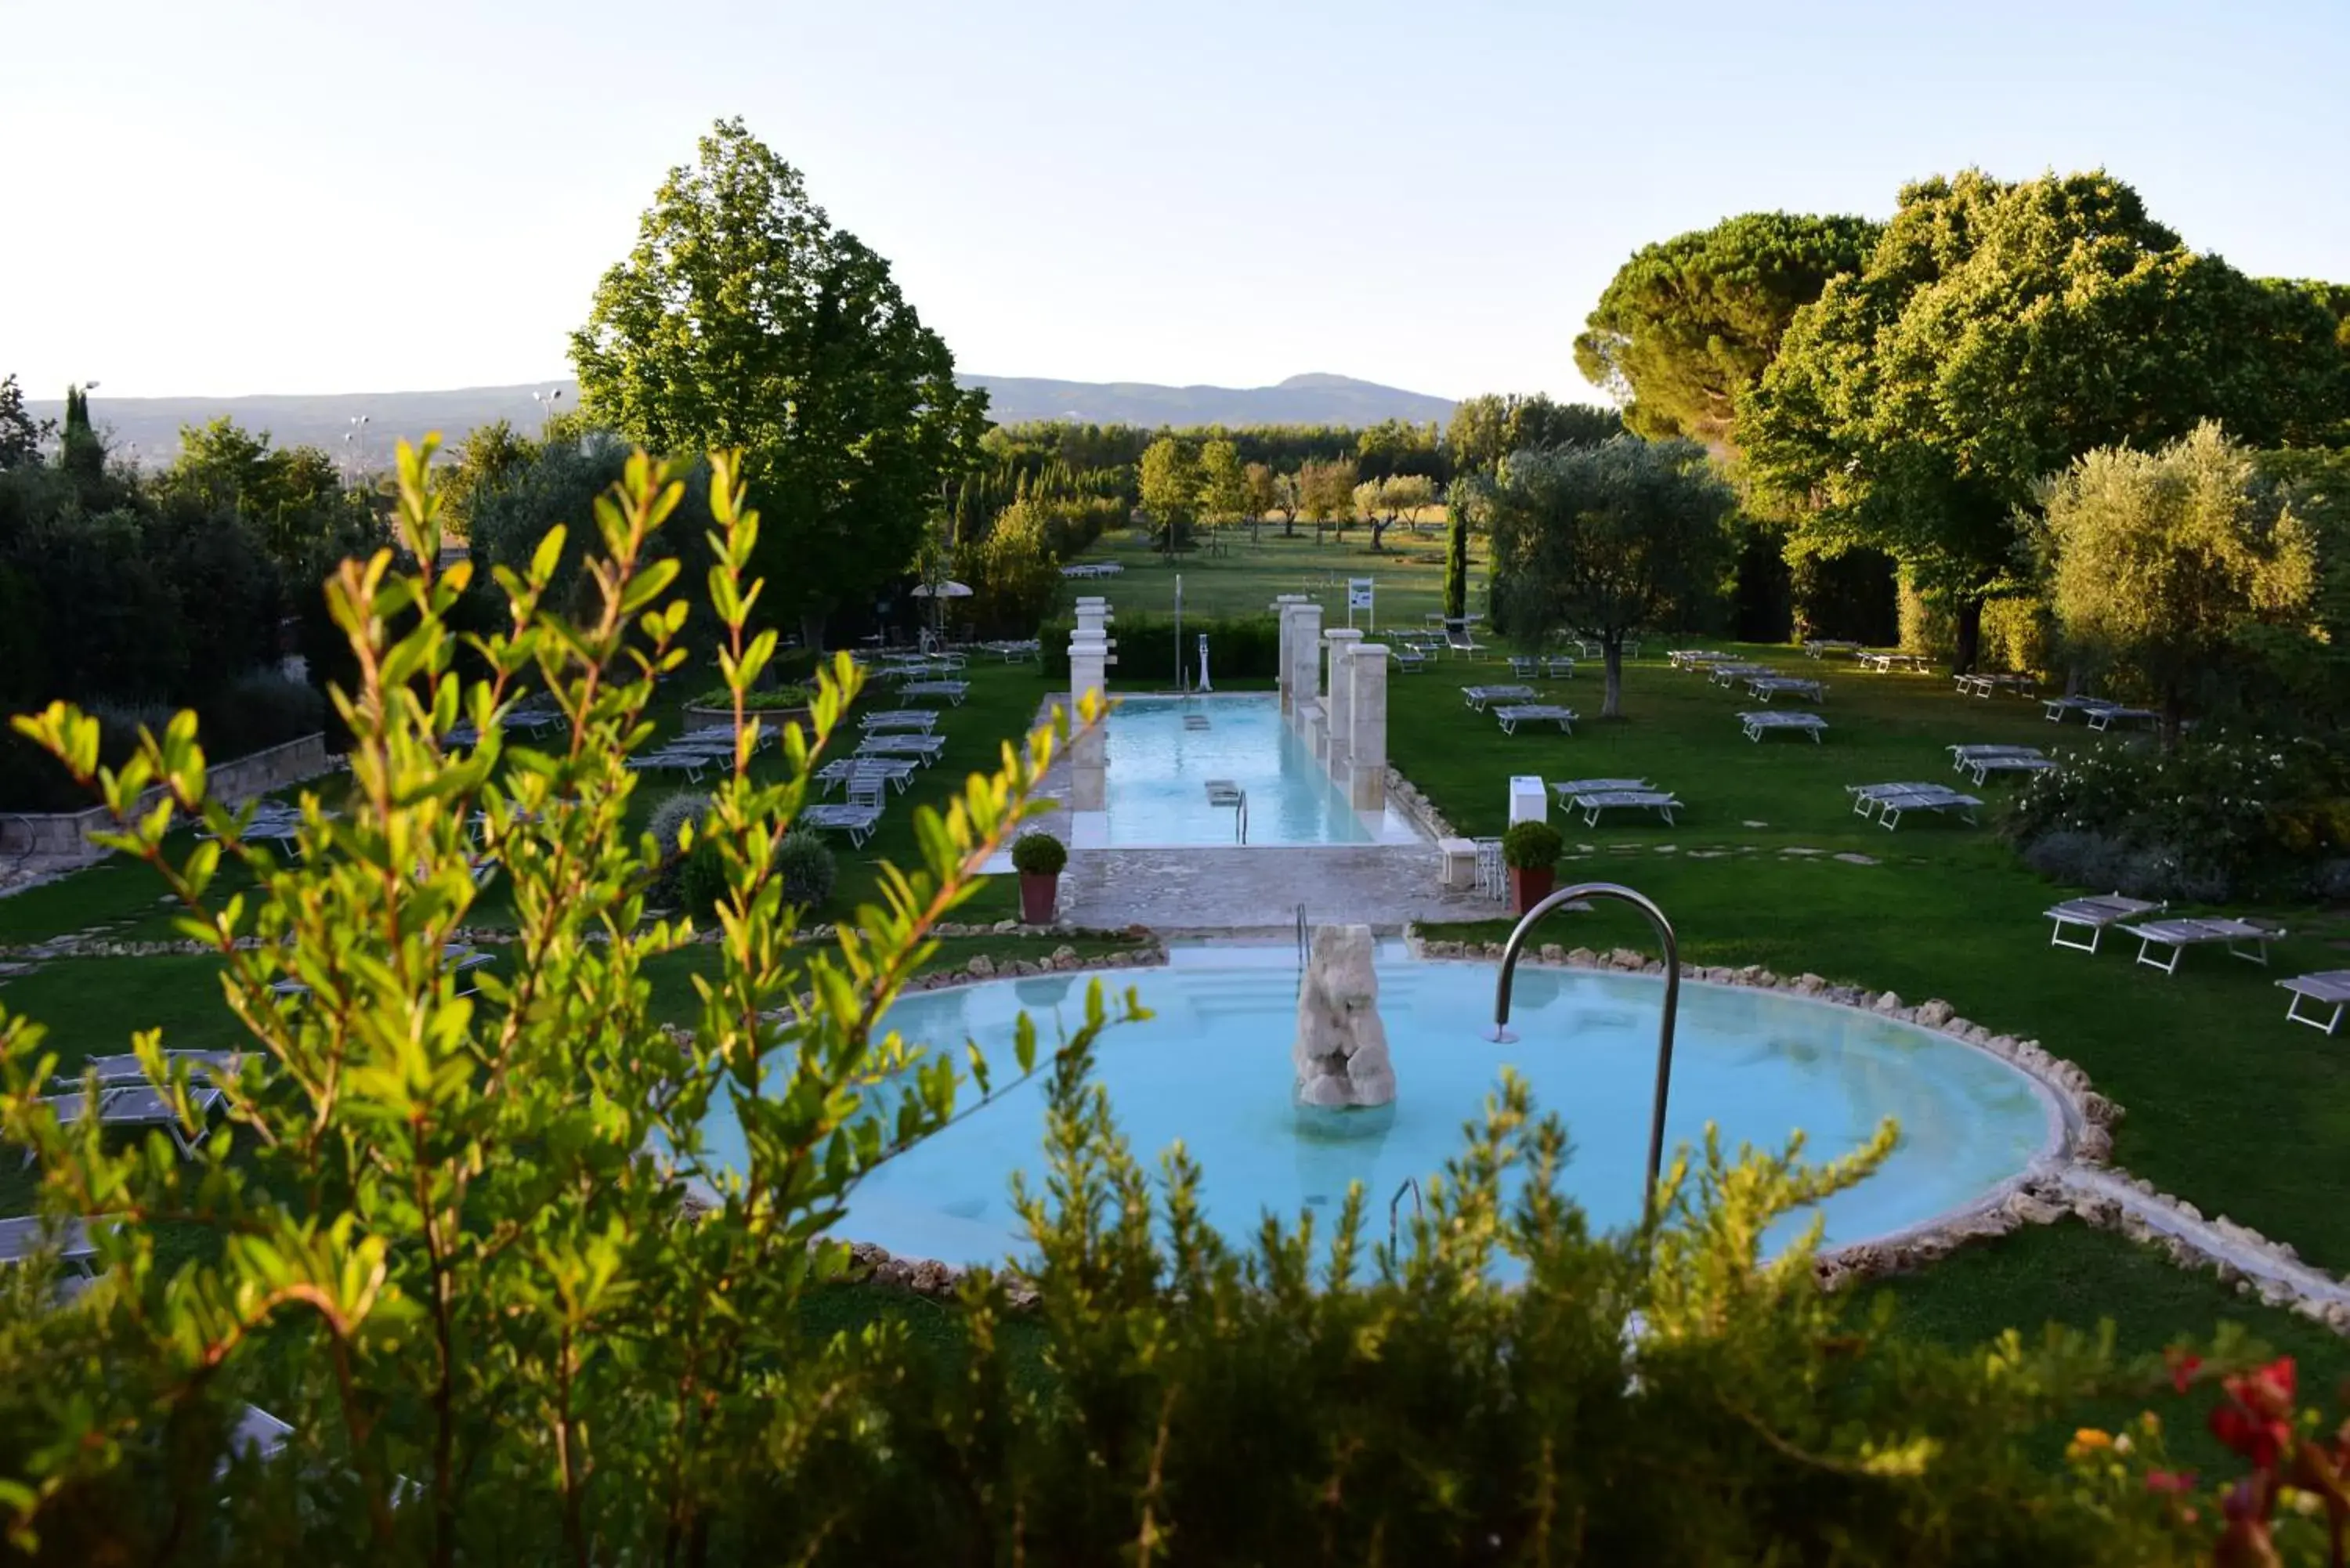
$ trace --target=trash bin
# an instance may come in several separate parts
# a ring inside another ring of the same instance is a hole
[[[1543,778],[1536,775],[1513,775],[1509,782],[1509,805],[1508,821],[1511,826],[1525,821],[1547,821],[1547,798]]]

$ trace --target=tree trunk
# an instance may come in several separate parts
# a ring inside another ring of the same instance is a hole
[[[1620,634],[1607,634],[1603,637],[1604,695],[1600,717],[1604,719],[1619,718],[1622,674],[1622,639]]]
[[[2167,754],[2176,751],[2183,727],[2184,705],[2182,694],[2176,682],[2165,684],[2161,698],[2159,742],[2161,750]]]
[[[1954,668],[1956,673],[1967,673],[1974,670],[1980,656],[1984,599],[1979,595],[1960,599],[1956,605]]]
[[[826,612],[819,610],[804,610],[799,618],[803,649],[820,655],[823,650],[823,639],[827,620]]]

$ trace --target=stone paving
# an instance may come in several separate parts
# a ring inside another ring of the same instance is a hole
[[[1213,932],[1290,933],[1301,901],[1312,923],[1340,921],[1368,924],[1382,934],[1399,934],[1406,921],[1494,919],[1504,907],[1482,895],[1446,894],[1440,887],[1440,861],[1433,845],[1094,849],[1073,854],[1060,889],[1065,918],[1096,929],[1143,924],[1163,936]]]

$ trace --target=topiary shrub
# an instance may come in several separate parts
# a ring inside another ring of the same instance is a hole
[[[679,874],[679,898],[686,912],[698,920],[708,920],[727,891],[725,862],[714,836],[701,835],[682,861]]]
[[[1555,866],[1563,852],[1564,841],[1558,831],[1544,821],[1524,821],[1511,826],[1502,837],[1502,852],[1505,865],[1515,869],[1546,869]]]
[[[698,825],[710,807],[710,797],[704,793],[681,789],[662,798],[655,806],[646,829],[659,846],[661,868],[652,890],[657,902],[673,906],[682,901],[685,857],[681,842],[688,824]]]
[[[1014,845],[1013,860],[1016,870],[1025,875],[1057,875],[1065,868],[1067,857],[1067,848],[1051,834],[1033,832],[1023,836]]]
[[[775,863],[785,903],[806,909],[819,909],[829,899],[837,880],[837,863],[833,852],[815,830],[795,828],[783,836],[776,846]]]

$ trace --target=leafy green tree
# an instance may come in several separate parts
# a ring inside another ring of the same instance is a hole
[[[1484,491],[1476,475],[1458,478],[1447,493],[1447,543],[1443,585],[1443,615],[1450,619],[1460,620],[1467,614],[1469,564],[1469,535],[1476,500]]]
[[[2052,558],[2050,599],[2065,638],[2140,681],[2159,701],[2165,748],[2176,746],[2188,692],[2210,681],[2250,628],[2307,622],[2318,581],[2315,538],[2256,472],[2252,455],[2210,421],[2152,453],[2119,448],[2090,452],[2051,483],[2045,501],[2045,542]]]
[[[1279,504],[1278,475],[1269,464],[1253,462],[1245,466],[1243,481],[1246,514],[1251,524],[1253,539],[1256,536],[1263,517]]]
[[[333,459],[315,447],[273,448],[268,431],[250,432],[226,416],[204,425],[182,427],[179,456],[156,479],[158,493],[235,510],[281,569],[308,584],[317,582],[327,560],[365,546],[372,531],[366,498],[346,490]]]
[[[1892,555],[1921,591],[1952,613],[1960,668],[1976,662],[1984,599],[2017,584],[2018,518],[2030,513],[2043,478],[2098,446],[2158,444],[2212,417],[2254,445],[2320,436],[2341,420],[2340,358],[2315,300],[2249,279],[2215,256],[2197,254],[2149,217],[2135,191],[2103,172],[2004,182],[1970,171],[1912,185],[1862,271],[1831,280],[1817,302],[1798,310],[1762,382],[1741,403],[1734,436],[1763,501],[1795,513],[1811,543],[1830,552],[1859,545]]]
[[[1860,270],[1877,240],[1879,226],[1858,217],[1761,213],[1731,217],[1713,226],[1642,247],[1617,271],[1589,317],[1574,351],[1584,378],[1618,398],[1627,428],[1648,438],[1688,437],[1717,448],[1729,444],[1737,399],[1759,381],[1796,309],[1817,299],[1829,278]]]
[[[1558,404],[1543,393],[1529,396],[1484,394],[1468,399],[1457,405],[1444,440],[1447,457],[1452,472],[1493,472],[1503,459],[1518,451],[1602,442],[1623,432],[1622,418],[1614,410],[1584,404]]]
[[[1296,478],[1300,511],[1315,527],[1315,541],[1319,545],[1325,525],[1334,525],[1341,528],[1354,512],[1357,472],[1352,459],[1329,462],[1309,462],[1302,466]]]
[[[1246,473],[1241,462],[1234,442],[1217,439],[1207,442],[1201,449],[1198,509],[1212,526],[1236,523],[1248,514],[1251,500]]]
[[[1285,472],[1275,475],[1274,509],[1281,514],[1283,520],[1283,537],[1295,537],[1295,522],[1304,505],[1304,490],[1301,472]]]
[[[1051,612],[1064,585],[1052,546],[1053,523],[1046,502],[1023,498],[1003,511],[979,542],[958,550],[958,567],[974,591],[969,607],[970,618],[986,635],[1033,636],[1037,626]]]
[[[46,442],[55,433],[55,422],[32,419],[16,376],[12,372],[0,379],[0,471],[26,467],[40,461]]]
[[[473,429],[456,453],[456,459],[444,488],[444,503],[452,535],[470,540],[473,510],[484,494],[498,487],[536,456],[541,446],[502,418]]]
[[[1139,469],[1140,504],[1152,520],[1161,548],[1170,554],[1182,545],[1199,511],[1203,474],[1198,454],[1189,443],[1170,435],[1154,441],[1141,455]]]
[[[1367,479],[1358,483],[1351,493],[1356,514],[1370,526],[1372,551],[1382,551],[1385,534],[1402,517],[1434,503],[1434,487],[1425,476],[1406,473],[1383,479]]]
[[[1417,475],[1433,481],[1444,476],[1443,453],[1439,429],[1433,421],[1422,426],[1391,419],[1363,430],[1357,437],[1355,452],[1358,471],[1367,477],[1382,480],[1402,474]]]
[[[755,139],[739,119],[721,121],[700,141],[697,163],[672,169],[641,221],[636,248],[599,281],[588,324],[572,336],[572,353],[588,413],[625,438],[666,454],[742,448],[745,475],[771,519],[759,542],[761,572],[773,586],[775,611],[796,615],[809,647],[821,647],[826,616],[839,604],[857,601],[908,569],[948,486],[972,459],[984,421],[984,394],[955,386],[951,354],[902,296],[884,259],[831,222],[808,197],[801,174]]]
[[[68,385],[58,455],[58,465],[86,489],[102,482],[108,452],[105,442],[91,421],[87,389],[76,385]]]
[[[1621,651],[1627,638],[1644,629],[1664,628],[1719,597],[1732,546],[1727,522],[1735,499],[1697,443],[1621,437],[1596,446],[1574,446],[1513,454],[1485,498],[1492,535],[1492,593],[1496,628],[1530,644],[1569,631],[1595,638],[1602,643],[1606,677],[1602,718],[1621,716]]]

